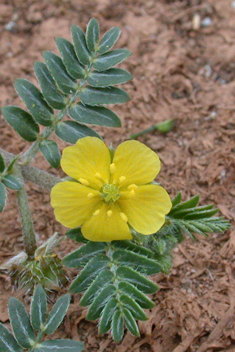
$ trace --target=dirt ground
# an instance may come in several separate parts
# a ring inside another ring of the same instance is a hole
[[[149,313],[149,321],[140,323],[141,338],[135,338],[128,332],[121,344],[114,344],[109,334],[98,336],[96,325],[85,320],[85,310],[78,306],[79,297],[75,297],[64,322],[56,336],[83,340],[88,352],[194,352],[235,351],[235,231],[234,227],[235,207],[235,2],[230,0],[53,0],[0,0],[0,105],[14,104],[22,105],[13,88],[13,80],[20,77],[36,82],[33,73],[34,60],[42,60],[41,52],[45,50],[57,51],[53,37],[60,36],[70,39],[70,26],[75,23],[84,29],[90,18],[95,17],[99,20],[102,33],[114,26],[120,26],[123,31],[117,47],[127,47],[134,54],[120,66],[128,69],[135,78],[124,86],[131,96],[131,102],[115,107],[115,111],[122,117],[123,127],[118,129],[97,128],[107,143],[119,144],[130,135],[169,118],[176,119],[175,128],[166,135],[155,132],[138,138],[158,153],[162,161],[162,169],[158,179],[173,197],[180,190],[185,198],[199,193],[202,204],[214,203],[223,215],[232,222],[231,230],[222,235],[214,234],[208,239],[200,238],[199,242],[187,240],[174,251],[174,265],[169,275],[157,275],[153,278],[162,289],[153,297],[157,305]],[[1,214],[0,231],[0,264],[23,249],[19,217],[14,192],[9,192],[7,209]],[[64,234],[65,229],[55,222],[47,191],[30,183],[27,186],[39,243],[43,242],[57,230]],[[6,123],[0,115],[0,146],[10,152],[18,153],[26,149],[27,145]],[[18,295],[11,288],[6,276],[0,275],[0,321],[8,324],[7,301],[11,295]],[[62,256],[76,246],[68,240],[58,252]],[[38,155],[35,162],[43,168],[53,173],[57,173]]]

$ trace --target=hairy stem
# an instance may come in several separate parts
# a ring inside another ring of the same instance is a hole
[[[61,181],[59,178],[51,174],[37,168],[30,165],[21,165],[16,162],[16,165],[20,167],[23,177],[28,180],[49,190],[56,184]],[[4,150],[0,148],[0,152],[3,157],[6,164],[9,164],[15,157],[15,155]]]
[[[34,253],[37,247],[35,234],[33,226],[33,222],[31,216],[27,195],[24,185],[24,180],[19,166],[17,164],[14,168],[15,173],[16,177],[20,180],[23,186],[21,190],[17,191],[17,196],[19,207],[21,218],[23,237],[25,247],[25,251],[29,257],[29,258],[33,258],[34,257]]]

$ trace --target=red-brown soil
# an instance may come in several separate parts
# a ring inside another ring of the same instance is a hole
[[[0,105],[21,104],[13,88],[14,79],[21,77],[34,81],[33,64],[35,60],[42,60],[42,50],[57,51],[54,40],[55,35],[70,38],[69,30],[73,23],[84,28],[91,17],[95,17],[100,21],[102,33],[114,26],[122,27],[122,35],[117,47],[126,47],[134,53],[122,66],[133,74],[134,80],[124,86],[132,97],[131,102],[114,108],[122,118],[123,127],[118,129],[98,128],[108,145],[111,141],[115,145],[127,139],[129,135],[149,127],[154,124],[173,117],[176,121],[176,127],[166,135],[156,132],[144,135],[138,139],[145,143],[159,154],[162,161],[162,169],[158,179],[173,197],[178,191],[182,191],[184,199],[196,194],[200,194],[201,204],[214,203],[233,224],[235,213],[235,102],[235,2],[229,0],[65,0],[2,0],[0,6]],[[110,335],[98,336],[96,325],[85,320],[85,310],[78,306],[79,297],[75,297],[64,322],[56,336],[84,340],[86,351],[105,352],[194,352],[235,351],[235,231],[233,226],[230,231],[222,235],[214,234],[208,239],[200,238],[199,243],[188,239],[174,251],[174,267],[169,275],[156,275],[154,279],[161,289],[154,297],[157,306],[149,312],[149,321],[139,324],[142,337],[136,338],[127,333],[122,343],[118,345],[113,342]],[[1,216],[0,229],[0,264],[23,250],[20,224],[15,194],[12,190],[9,194],[7,208]],[[55,222],[47,191],[28,182],[27,187],[35,225],[40,244],[56,230],[63,234],[65,230]],[[9,127],[1,116],[0,121],[0,146],[10,152],[19,153],[27,148],[27,144]],[[0,321],[8,324],[7,301],[11,295],[15,295],[6,277],[0,275]],[[54,173],[58,172],[48,166],[39,154],[36,159],[37,165]],[[62,256],[76,246],[67,240],[59,252]],[[14,22],[11,31],[7,30],[10,21]],[[198,14],[201,22],[197,28]],[[26,304],[30,301],[25,297]]]

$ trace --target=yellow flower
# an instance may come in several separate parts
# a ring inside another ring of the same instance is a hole
[[[53,187],[51,194],[51,203],[54,208],[56,219],[66,227],[73,228],[81,226],[81,230],[85,238],[92,241],[106,241],[132,239],[130,227],[142,234],[146,235],[153,234],[161,228],[165,221],[165,215],[170,211],[172,203],[168,194],[161,186],[150,184],[154,179],[160,170],[160,162],[157,154],[143,144],[137,141],[126,141],[118,146],[113,156],[103,141],[95,137],[86,137],[78,140],[75,145],[65,148],[62,155],[61,166],[64,172],[78,182],[70,181],[60,182]]]

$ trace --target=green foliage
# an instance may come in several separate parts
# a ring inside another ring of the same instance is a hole
[[[139,336],[139,331],[135,320],[146,320],[147,317],[143,309],[154,307],[154,303],[145,295],[156,292],[159,288],[145,275],[151,275],[162,271],[161,262],[156,254],[150,250],[144,248],[130,241],[115,241],[108,243],[91,242],[87,241],[84,245],[64,258],[63,262],[67,267],[82,269],[81,271],[70,287],[70,291],[74,293],[85,292],[80,303],[83,306],[89,306],[87,317],[88,320],[94,320],[99,319],[99,332],[103,333],[111,330],[113,336],[116,342],[119,342],[123,335],[125,325],[134,335]],[[79,240],[79,229],[75,229],[68,232],[68,236],[73,238]]]
[[[70,295],[66,295],[59,298],[47,317],[47,300],[45,292],[41,286],[37,286],[34,291],[30,312],[30,318],[23,304],[17,298],[10,298],[9,303],[9,313],[11,326],[14,334],[14,337],[4,325],[0,323],[0,348],[1,352],[22,352],[26,349],[31,352],[48,352],[54,350],[59,350],[62,352],[80,352],[84,350],[82,343],[77,341],[63,339],[46,341],[42,342],[45,334],[49,335],[55,331],[61,323],[68,309],[70,301]]]
[[[63,140],[70,143],[75,143],[80,138],[87,136],[97,136],[96,132],[84,124],[100,125],[110,127],[119,127],[121,123],[117,115],[102,105],[125,103],[130,99],[128,94],[123,90],[114,86],[128,81],[133,78],[128,71],[118,68],[112,68],[128,57],[131,53],[125,49],[110,50],[119,38],[120,31],[118,27],[110,29],[100,41],[100,31],[98,22],[94,18],[89,21],[85,34],[76,24],[72,26],[71,31],[73,43],[61,37],[56,38],[56,43],[60,53],[61,57],[47,50],[43,54],[44,62],[36,62],[34,66],[35,73],[41,90],[29,81],[25,79],[16,79],[15,84],[15,89],[25,104],[28,112],[14,106],[8,106],[1,109],[7,122],[27,141],[36,143],[35,152],[40,149],[45,158],[53,167],[57,168],[60,160],[60,152],[56,143],[48,139],[53,131]],[[67,114],[76,121],[62,121]],[[39,133],[39,125],[45,126],[43,131]]]

